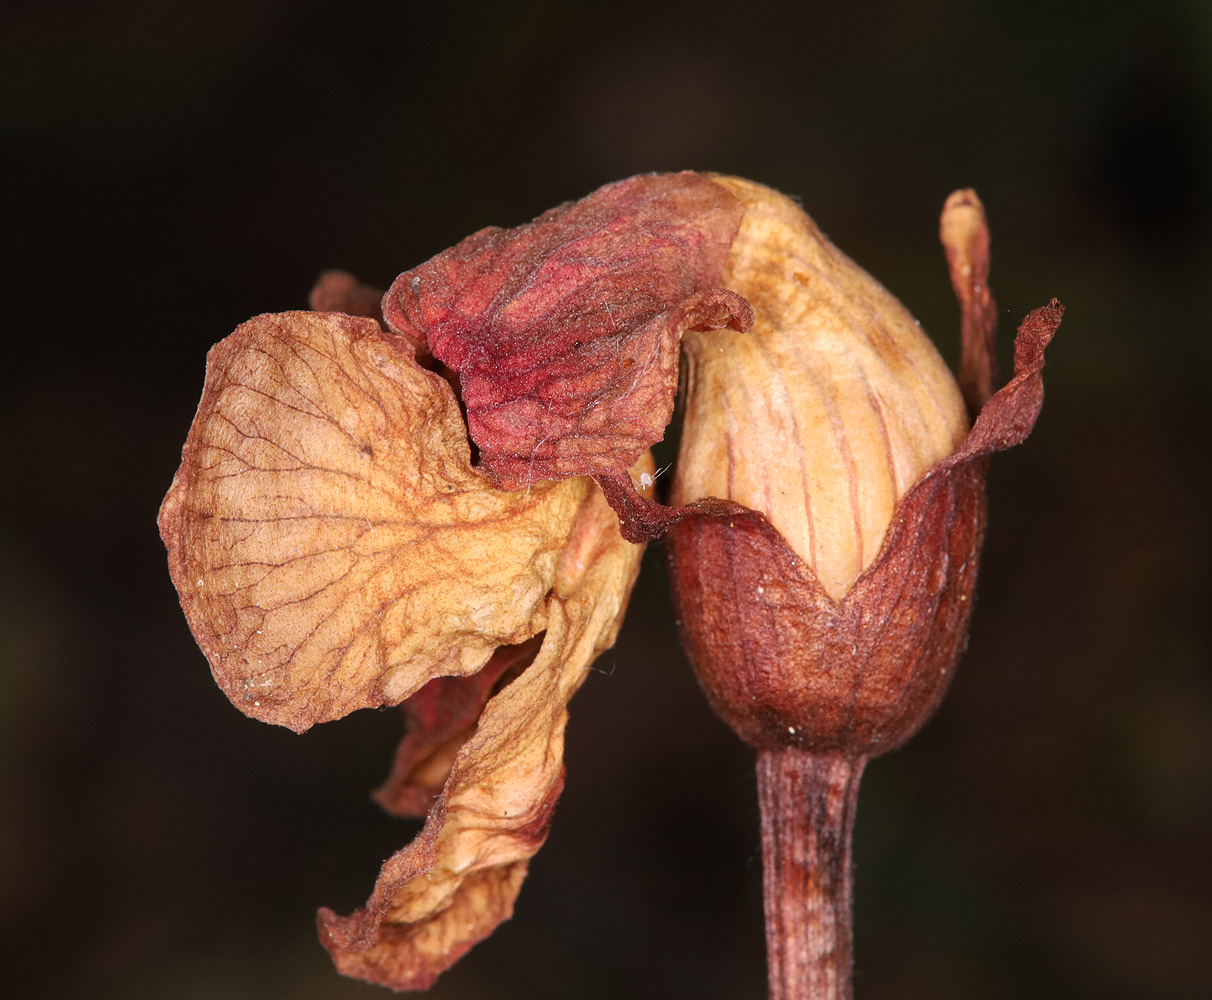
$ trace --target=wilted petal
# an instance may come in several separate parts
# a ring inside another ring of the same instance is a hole
[[[406,817],[425,817],[445,783],[458,751],[474,731],[485,705],[494,692],[532,662],[540,647],[541,636],[518,645],[500,647],[485,666],[473,675],[435,678],[401,704],[407,731],[397,750],[389,778],[372,795],[387,812]]]
[[[547,611],[547,628],[534,662],[490,699],[475,731],[458,752],[446,784],[417,840],[386,862],[367,906],[345,919],[326,909],[319,913],[320,936],[341,972],[398,989],[422,989],[509,915],[530,858],[542,844],[563,782],[562,750],[567,701],[584,680],[594,657],[613,643],[642,550],[620,538],[616,517],[596,489],[586,500],[559,565]]]
[[[537,484],[523,493],[504,493],[470,466],[469,444],[457,401],[446,381],[416,365],[410,343],[384,333],[375,321],[334,313],[297,312],[255,317],[211,350],[206,383],[179,470],[161,509],[160,524],[183,609],[220,686],[242,712],[298,731],[365,706],[399,702],[436,676],[475,674],[502,644],[518,644],[546,628],[547,598],[577,512],[592,485],[583,479]]]
[[[484,468],[505,488],[518,489],[540,480],[577,475],[621,475],[665,432],[677,387],[678,340],[689,329],[747,328],[753,317],[746,302],[735,293],[716,287],[744,209],[734,196],[708,177],[687,173],[637,176],[605,187],[577,202],[560,207],[515,230],[486,229],[396,279],[384,300],[384,316],[390,328],[426,344],[435,357],[459,373],[470,433],[481,451]]]

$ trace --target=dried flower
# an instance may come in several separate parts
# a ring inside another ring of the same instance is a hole
[[[378,801],[392,813],[428,816],[417,840],[385,862],[368,904],[348,918],[320,910],[320,937],[342,972],[399,989],[422,989],[509,914],[530,858],[542,843],[563,781],[562,740],[567,705],[595,656],[614,641],[645,541],[679,523],[670,550],[686,645],[715,708],[760,751],[845,748],[842,778],[856,786],[862,759],[907,737],[942,694],[964,631],[984,516],[983,455],[1022,439],[1038,411],[1043,346],[1059,321],[1059,306],[1033,313],[1020,336],[1016,379],[989,402],[968,434],[960,396],[926,339],[888,293],[831,247],[791,202],[751,182],[685,173],[622,180],[513,230],[486,229],[396,279],[384,298],[341,271],[325,274],[311,296],[313,310],[253,318],[209,353],[205,390],[159,521],[184,611],[222,689],[245,714],[299,731],[363,707],[402,704],[409,728]],[[964,313],[964,387],[974,413],[992,385],[992,310],[979,202],[963,194],[944,218],[945,239]],[[655,502],[649,446],[661,439],[672,412],[683,333],[693,368],[675,507]]]
[[[429,816],[417,840],[386,862],[366,907],[346,918],[321,910],[320,937],[342,972],[398,988],[422,988],[509,915],[529,859],[542,843],[563,781],[562,742],[567,705],[596,655],[613,643],[643,550],[620,536],[618,521],[587,474],[627,481],[653,471],[647,447],[662,436],[676,392],[678,340],[684,330],[750,322],[746,302],[715,286],[742,212],[733,198],[705,177],[687,175],[634,177],[512,231],[486,230],[397,280],[385,302],[391,334],[374,319],[377,295],[339,271],[324,275],[312,295],[313,307],[343,310],[262,315],[244,324],[209,353],[204,393],[159,519],[172,574],[191,628],[222,690],[245,714],[299,731],[364,707],[403,703],[409,730],[378,801],[394,813]],[[468,432],[452,383],[458,386],[483,463],[472,468]]]
[[[988,233],[981,204],[971,190],[950,197],[939,226],[963,317],[962,394],[925,335],[896,299],[828,242],[796,204],[751,182],[720,179],[747,207],[722,281],[752,302],[757,319],[748,336],[704,332],[687,338],[688,403],[672,499],[685,504],[708,494],[745,505],[741,514],[687,518],[670,532],[669,567],[684,645],[713,709],[757,752],[771,1000],[829,1000],[851,996],[851,841],[859,781],[866,760],[907,740],[940,703],[965,642],[986,515],[985,474],[989,454],[1022,442],[1042,406],[1043,353],[1064,311],[1056,301],[1026,317],[1016,341],[1015,378],[993,396],[995,308],[988,287]],[[975,419],[969,432],[963,402]]]
[[[994,308],[988,288],[988,237],[983,211],[973,192],[956,192],[944,208],[941,230],[964,315],[964,395],[928,339],[897,300],[828,242],[795,203],[757,184],[721,179],[746,204],[746,215],[722,279],[752,303],[758,320],[750,334],[700,333],[686,339],[689,368],[686,420],[672,489],[675,502],[711,495],[743,504],[747,512],[726,518],[692,517],[670,534],[670,566],[684,642],[712,705],[755,749],[790,746],[868,756],[894,747],[914,733],[940,700],[963,647],[985,520],[984,466],[990,452],[1020,443],[1032,427],[1042,404],[1043,351],[1063,313],[1056,302],[1027,317],[1016,344],[1016,377],[991,399]],[[963,400],[979,415],[968,432]]]
[[[523,493],[501,492],[473,467],[459,407],[448,382],[416,364],[411,345],[387,336],[374,321],[333,313],[289,313],[254,318],[211,351],[204,394],[176,478],[161,510],[161,527],[182,605],[220,686],[242,712],[298,731],[363,707],[427,699],[431,681],[462,693],[473,687],[485,708],[473,733],[461,732],[422,786],[443,789],[418,840],[388,861],[367,909],[344,921],[322,912],[325,941],[343,969],[392,985],[422,986],[507,915],[531,854],[541,845],[562,780],[561,747],[566,703],[596,655],[614,641],[640,551],[620,538],[611,513],[587,479],[538,484]]]

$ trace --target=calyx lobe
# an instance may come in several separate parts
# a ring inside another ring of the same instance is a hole
[[[1044,351],[1061,322],[1063,307],[1055,300],[1025,317],[1015,341],[1015,376],[988,400],[959,450],[934,465],[899,502],[877,559],[836,602],[768,520],[757,512],[689,518],[668,536],[672,583],[681,619],[683,641],[713,709],[756,749],[796,746],[816,752],[844,751],[864,757],[884,752],[906,741],[933,712],[951,679],[965,637],[986,519],[985,468],[991,453],[1019,445],[1030,432],[1042,408]]]

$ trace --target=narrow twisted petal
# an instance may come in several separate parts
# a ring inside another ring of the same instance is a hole
[[[642,550],[621,538],[616,517],[596,490],[586,500],[558,569],[547,611],[547,628],[534,661],[489,700],[474,732],[457,753],[445,785],[416,841],[386,861],[367,906],[344,918],[324,909],[319,912],[320,937],[341,972],[398,989],[422,989],[509,915],[530,858],[543,843],[563,781],[562,750],[567,701],[584,680],[593,659],[613,642]]]

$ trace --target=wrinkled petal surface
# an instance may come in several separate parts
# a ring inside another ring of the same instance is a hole
[[[386,863],[368,905],[346,919],[324,909],[319,916],[321,938],[342,972],[401,989],[421,989],[510,914],[530,857],[541,846],[563,782],[562,746],[567,704],[597,654],[613,643],[643,550],[621,538],[615,516],[591,480],[578,477],[506,494],[471,466],[465,427],[449,382],[417,365],[412,343],[384,333],[376,322],[336,312],[257,316],[211,351],[204,393],[174,482],[161,510],[161,528],[186,616],[223,690],[245,713],[299,730],[361,707],[403,701],[410,728],[379,800],[394,813],[429,813],[422,835]]]
[[[247,322],[209,352],[204,393],[159,520],[172,574],[191,628],[221,688],[246,715],[299,730],[363,707],[398,703],[437,676],[476,674],[500,645],[521,643],[546,628],[547,601],[561,553],[592,484],[585,479],[536,484],[524,492],[504,493],[470,465],[469,445],[457,401],[447,381],[417,366],[410,343],[384,333],[375,321],[336,313],[295,312],[261,316]]]
[[[458,751],[474,731],[484,707],[494,692],[532,662],[540,647],[541,636],[518,645],[500,647],[485,666],[474,675],[435,678],[401,704],[407,733],[397,749],[390,776],[372,797],[387,811],[399,816],[424,818],[445,784]]]
[[[585,500],[569,543],[560,560],[547,610],[547,627],[534,661],[489,700],[474,732],[459,749],[443,789],[417,839],[385,863],[368,904],[347,918],[322,909],[318,915],[321,939],[341,972],[398,989],[422,989],[509,915],[530,858],[543,843],[563,781],[562,753],[567,701],[584,680],[594,658],[614,641],[642,550],[621,538],[616,517],[596,489]]]
[[[481,451],[483,466],[501,487],[517,490],[541,480],[578,475],[621,475],[666,431],[677,387],[678,342],[688,329],[748,328],[753,315],[738,294],[716,287],[743,213],[742,205],[723,187],[703,175],[687,173],[637,176],[605,187],[577,202],[560,207],[515,230],[486,229],[396,279],[384,300],[384,319],[391,329],[425,344],[435,357],[459,373],[470,434]]]

